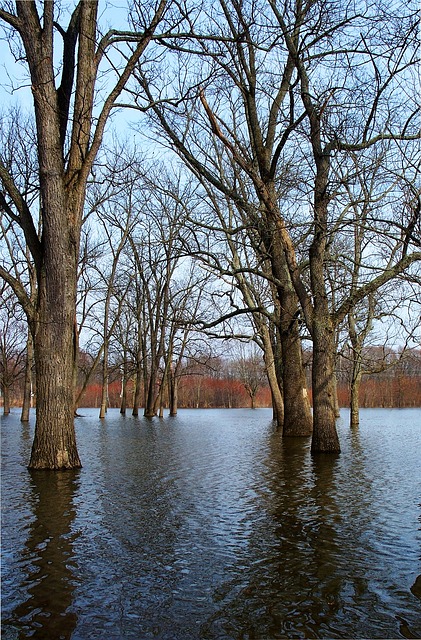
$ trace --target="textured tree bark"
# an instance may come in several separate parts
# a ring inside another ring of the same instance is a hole
[[[325,280],[325,260],[327,233],[327,220],[328,202],[327,189],[329,166],[329,160],[327,156],[319,156],[315,153],[317,160],[317,173],[315,183],[314,210],[315,222],[315,229],[312,244],[310,248],[310,275],[313,298],[313,314],[312,327],[313,349],[312,384],[313,398],[313,422],[314,426],[311,452],[324,452],[335,453],[340,452],[340,446],[336,428],[336,373],[335,368],[336,358],[335,328],[330,313],[328,295]]]
[[[313,401],[313,433],[311,449],[313,453],[320,452],[339,453],[340,449],[339,439],[336,430],[335,367],[334,332],[331,322],[324,317],[320,318],[315,317],[313,325],[313,358],[312,379]]]
[[[290,286],[279,294],[282,310],[280,321],[280,333],[283,357],[282,362],[283,399],[284,403],[284,417],[283,436],[308,436],[312,434],[313,426],[313,420],[307,390],[305,373],[302,360],[302,352],[298,321],[298,304],[295,292]]]
[[[68,266],[75,261],[74,251],[64,259],[63,247],[58,247],[53,243],[50,252],[51,261],[55,266],[48,278],[44,277],[39,284],[39,307],[34,338],[34,356],[37,385],[37,403],[36,426],[29,467],[33,469],[59,469],[76,468],[81,466],[76,444],[74,424],[74,397],[73,376],[75,355],[73,330],[76,288],[75,270]]]
[[[66,178],[64,162],[62,128],[64,122],[55,81],[53,63],[53,2],[44,6],[44,28],[41,29],[35,3],[17,3],[18,16],[23,26],[20,30],[30,69],[36,121],[41,201],[42,235],[38,246],[34,241],[33,253],[36,267],[38,288],[36,310],[30,323],[34,346],[34,357],[37,387],[37,407],[35,433],[29,467],[35,469],[53,469],[76,468],[81,466],[77,450],[74,426],[74,370],[77,353],[74,331],[76,299],[77,269],[81,221],[86,182]],[[96,34],[96,2],[82,7],[81,17],[92,54],[96,44],[88,34]],[[89,135],[86,131],[79,138],[71,172],[80,169]],[[76,101],[81,100],[80,90],[81,82],[89,93],[90,83],[81,70],[79,74]],[[89,105],[84,105],[84,118],[90,120]],[[85,64],[85,69],[92,69],[92,60]],[[69,63],[74,63],[71,53]]]
[[[284,409],[283,436],[308,436],[312,434],[313,422],[309,399],[307,394],[305,373],[302,360],[302,352],[298,321],[299,315],[299,302],[289,272],[283,248],[282,239],[279,235],[276,219],[277,212],[272,210],[269,214],[270,246],[270,252],[273,273],[278,281],[277,292],[279,304],[279,332],[282,356],[282,385]]]

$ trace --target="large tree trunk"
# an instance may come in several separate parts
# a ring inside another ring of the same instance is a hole
[[[284,408],[284,420],[283,433],[284,437],[293,436],[308,436],[312,434],[313,426],[313,421],[310,404],[307,392],[306,378],[302,358],[301,339],[299,333],[298,317],[299,313],[297,298],[292,286],[283,290],[280,294],[281,309],[280,322],[280,336],[283,356],[282,363],[282,373]]]
[[[312,379],[313,401],[313,414],[314,428],[311,448],[313,452],[340,452],[340,447],[336,427],[336,406],[335,395],[336,391],[335,374],[334,330],[330,321],[325,318],[315,319],[313,329],[313,356]]]
[[[282,354],[282,382],[284,410],[283,436],[310,436],[313,428],[311,409],[307,393],[305,373],[302,360],[302,352],[298,321],[299,315],[298,299],[291,280],[283,249],[282,240],[279,236],[276,220],[271,223],[271,257],[273,272],[280,283],[277,288],[277,292],[279,303],[279,332]],[[276,210],[272,215],[276,215]]]
[[[74,325],[76,281],[75,252],[64,251],[66,242],[58,242],[50,247],[48,263],[50,267],[39,284],[39,306],[34,338],[34,356],[37,386],[37,405],[35,433],[29,468],[36,469],[55,469],[76,468],[81,466],[76,444],[74,424],[74,364],[75,360]]]
[[[336,353],[335,328],[330,313],[328,295],[325,280],[325,258],[327,234],[327,209],[328,205],[327,188],[327,180],[329,166],[328,159],[322,158],[318,164],[318,173],[316,177],[314,210],[315,216],[315,230],[310,251],[310,274],[313,299],[313,312],[312,327],[313,349],[312,383],[313,399],[313,413],[314,427],[312,443],[312,452],[328,452],[335,453],[340,452],[340,446],[336,428]]]
[[[37,388],[37,407],[34,439],[29,467],[36,469],[54,469],[75,468],[81,466],[77,450],[74,426],[74,370],[77,353],[74,334],[75,320],[77,271],[81,221],[86,181],[79,183],[76,178],[81,162],[74,163],[71,168],[71,180],[66,180],[64,158],[63,113],[55,83],[55,70],[53,66],[53,4],[44,3],[43,26],[42,30],[34,3],[16,3],[19,17],[27,27],[19,32],[23,40],[31,75],[31,86],[34,102],[37,132],[42,224],[41,239],[38,245],[32,235],[28,234],[32,244],[38,283],[36,310],[31,320]],[[87,32],[95,33],[96,3],[85,5],[80,17]],[[78,142],[75,158],[83,153],[90,131],[79,135],[74,132]],[[88,97],[76,90],[75,103]],[[84,77],[81,86],[89,93],[88,77]],[[88,36],[84,40],[93,51],[95,45]],[[90,117],[89,105],[85,106],[86,119]],[[75,124],[75,128],[83,127],[85,122]]]

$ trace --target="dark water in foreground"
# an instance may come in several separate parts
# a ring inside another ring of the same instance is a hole
[[[117,410],[111,410],[103,424],[97,418],[97,411],[85,410],[76,424],[83,469],[76,472],[30,474],[26,469],[32,438],[32,427],[21,426],[17,412],[2,420],[2,623],[4,640],[13,638],[134,639],[161,638],[165,640],[307,638],[421,638],[420,532],[421,468],[421,410],[362,410],[360,433],[350,434],[345,411],[339,426],[342,455],[311,457],[308,440],[281,440],[272,425],[270,410],[184,410],[174,419],[121,418]]]

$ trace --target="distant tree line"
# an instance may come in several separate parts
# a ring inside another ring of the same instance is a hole
[[[177,407],[172,407],[174,416],[179,408],[211,408],[272,407],[270,388],[265,375],[263,359],[250,358],[230,359],[209,356],[200,362],[185,360],[179,369]],[[396,351],[377,347],[367,347],[364,352],[364,360],[367,364],[359,391],[359,406],[363,408],[388,408],[421,407],[421,350]],[[15,343],[15,350],[6,350],[3,341],[1,345],[0,381],[1,385],[3,414],[7,415],[12,407],[22,407],[25,393],[26,363],[23,351]],[[119,362],[110,363],[108,380],[106,389],[107,407],[119,409],[122,415],[136,407],[135,397],[137,392],[135,363],[126,363],[126,370]],[[90,376],[89,383],[86,385],[86,370],[92,370],[93,358],[89,354],[82,352],[79,359],[80,365],[77,387],[79,392],[83,391],[81,407],[100,409],[103,393],[101,365]],[[340,356],[337,365],[337,395],[339,407],[349,407],[351,398],[352,362],[345,356]],[[164,383],[160,408],[168,413],[170,407],[171,389]],[[311,402],[311,353],[305,353],[306,374]],[[146,405],[145,388],[141,387],[141,407]],[[159,389],[163,383],[163,370],[159,370],[157,384]],[[36,386],[32,390],[32,406],[36,405]],[[124,381],[124,370],[131,372]]]

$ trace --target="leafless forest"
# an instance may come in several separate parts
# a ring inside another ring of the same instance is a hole
[[[73,421],[79,407],[96,405],[102,419],[110,405],[152,418],[185,406],[271,406],[282,436],[312,436],[312,453],[340,451],[336,422],[339,406],[351,406],[350,427],[358,427],[360,406],[420,406],[421,366],[420,337],[420,125],[417,69],[419,64],[418,3],[316,0],[132,1],[123,9],[89,0],[68,3],[25,1],[0,3],[4,59],[0,127],[0,269],[2,301],[0,320],[1,386],[5,414],[13,404],[22,404],[22,420],[28,420],[29,407],[36,403],[36,425],[30,467],[58,469],[80,467]]]

